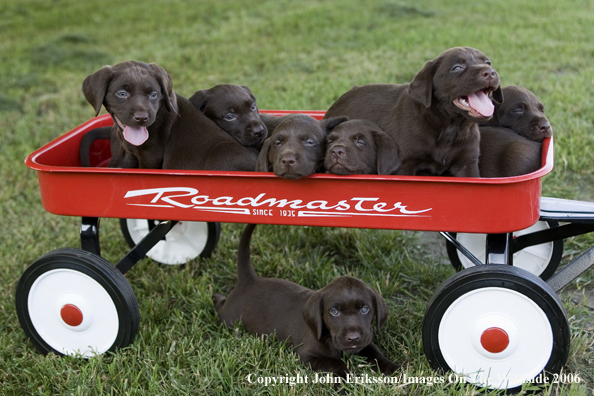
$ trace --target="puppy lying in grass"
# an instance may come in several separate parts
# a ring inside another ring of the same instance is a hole
[[[283,279],[263,278],[257,275],[251,263],[249,249],[252,234],[256,226],[251,224],[246,226],[240,240],[238,251],[237,284],[227,297],[219,293],[213,295],[214,304],[220,321],[231,329],[236,322],[241,321],[247,331],[260,335],[275,334],[279,340],[286,340],[293,345],[302,362],[317,371],[330,372],[345,379],[349,369],[342,360],[343,353],[365,356],[370,363],[376,365],[383,374],[390,375],[399,367],[387,358],[372,341],[374,327],[378,331],[388,318],[388,306],[377,291],[356,278],[344,276],[335,279],[323,288],[315,291]]]

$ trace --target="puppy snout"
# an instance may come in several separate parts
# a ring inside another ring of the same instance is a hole
[[[333,158],[341,158],[345,156],[346,154],[346,149],[342,146],[335,146],[330,149],[330,153]]]
[[[549,130],[550,128],[551,127],[549,122],[547,121],[542,121],[538,123],[538,128],[541,132],[545,132]]]
[[[287,155],[285,155],[280,161],[281,165],[285,167],[293,167],[296,165],[297,161],[295,155],[291,154]]]
[[[359,332],[348,332],[345,337],[348,342],[356,342],[360,340],[361,338],[361,333]]]
[[[136,122],[141,125],[145,124],[148,120],[148,113],[146,112],[137,112],[135,113],[134,113],[133,117]]]
[[[261,137],[263,134],[264,128],[262,125],[258,125],[258,126],[252,128],[252,134],[257,137]]]
[[[497,77],[497,73],[494,68],[489,67],[484,69],[483,69],[481,73],[481,77],[486,80],[492,80],[496,78]]]

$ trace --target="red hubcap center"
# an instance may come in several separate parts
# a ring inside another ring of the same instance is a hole
[[[75,327],[81,324],[83,320],[83,315],[81,310],[76,306],[72,304],[65,304],[61,309],[60,314],[62,319],[66,324],[70,326]]]
[[[497,327],[492,327],[485,330],[481,336],[480,342],[484,349],[491,353],[499,353],[503,351],[508,347],[509,343],[509,337],[507,333],[502,329]]]

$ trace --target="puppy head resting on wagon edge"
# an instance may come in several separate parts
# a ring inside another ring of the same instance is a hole
[[[171,117],[167,118],[163,113],[177,113],[176,97],[173,92],[171,79],[168,73],[162,68],[154,63],[148,64],[136,61],[127,61],[111,66],[105,66],[85,79],[83,83],[83,92],[87,100],[95,109],[98,116],[103,104],[114,120],[114,128],[119,138],[119,142],[123,149],[134,154],[139,161],[141,168],[160,168],[162,160],[162,150],[168,138],[161,133],[150,133],[149,128],[154,131],[169,130],[161,124],[168,122],[173,123]],[[152,149],[160,151],[161,155],[142,155],[140,151],[148,151]]]
[[[265,172],[273,171],[275,175],[287,179],[297,179],[308,176],[314,173],[323,171],[323,165],[325,154],[325,144],[327,134],[338,125],[349,119],[345,117],[338,117],[321,120],[317,120],[305,114],[295,114],[285,118],[275,129],[271,136],[265,140],[256,164],[256,171]]]

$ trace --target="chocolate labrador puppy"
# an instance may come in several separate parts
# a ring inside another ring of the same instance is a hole
[[[553,130],[544,112],[544,106],[534,94],[525,88],[511,85],[502,88],[505,99],[503,103],[496,105],[495,115],[485,126],[480,126],[481,140],[481,152],[479,160],[480,173],[482,177],[510,177],[529,173],[538,170],[542,164],[542,139],[552,136]]]
[[[111,66],[106,66],[85,78],[82,89],[86,99],[95,108],[97,116],[103,105],[110,114],[114,122],[110,139],[112,156],[109,166],[126,167],[158,168],[162,166],[163,150],[168,139],[172,121],[175,117],[175,99],[169,74],[155,63],[148,64],[135,61],[128,61]]]
[[[267,138],[268,130],[260,118],[255,96],[252,93],[249,87],[229,84],[219,84],[207,90],[197,90],[189,99],[193,105],[244,146],[260,149],[262,142]]]
[[[434,59],[427,62],[410,83],[397,85],[379,84],[353,88],[337,100],[326,113],[326,117],[345,115],[352,119],[358,118],[372,120],[385,132],[394,138],[400,150],[402,164],[397,173],[403,175],[417,175],[421,174],[478,177],[479,138],[478,123],[491,119],[494,109],[493,101],[502,102],[503,98],[499,84],[499,76],[488,58],[477,49],[466,47],[456,47],[445,51]]]
[[[481,153],[479,159],[479,163],[480,173],[482,177],[510,177],[530,173],[539,169],[542,163],[542,143],[530,140],[521,136],[511,129],[499,127],[486,127],[480,126],[481,140]]]
[[[396,173],[401,163],[396,144],[394,140],[386,134],[376,125],[370,121],[364,120],[349,120],[338,125],[329,134],[326,141],[326,152],[324,166],[327,173],[342,175],[361,174],[374,174],[387,175]]]
[[[383,374],[390,375],[399,367],[386,358],[377,346],[372,341],[373,329],[378,331],[388,318],[388,306],[377,291],[356,278],[344,276],[335,279],[323,288],[315,291],[283,279],[264,278],[257,276],[250,259],[249,247],[251,238],[255,225],[251,224],[244,229],[238,249],[237,284],[226,298],[223,294],[214,294],[213,299],[219,320],[230,328],[239,320],[247,331],[261,335],[276,334],[279,340],[290,342],[303,363],[310,366],[313,370],[331,372],[338,376],[345,378],[348,372],[347,366],[341,359],[345,352],[364,356],[371,363],[376,365]]]
[[[254,171],[257,156],[241,145],[195,108],[188,99],[174,92],[169,74],[162,68],[157,65],[134,61],[129,61],[110,66],[106,66],[86,78],[83,83],[83,91],[87,100],[95,107],[97,115],[103,104],[114,120],[111,137],[112,155],[110,166],[127,167],[208,170],[235,170]]]
[[[326,135],[340,123],[346,121],[348,117],[337,117],[319,121],[307,115],[295,114],[287,117],[278,125],[272,134],[264,143],[259,155],[255,171],[267,172],[272,170],[277,176],[289,179],[298,179],[322,171],[325,152],[325,145]]]
[[[536,96],[530,91],[524,87],[513,85],[502,87],[502,91],[505,98],[504,102],[495,106],[495,113],[493,118],[489,121],[480,125],[507,128],[532,141],[541,141],[545,138],[552,136],[553,130],[544,112],[544,106]]]

